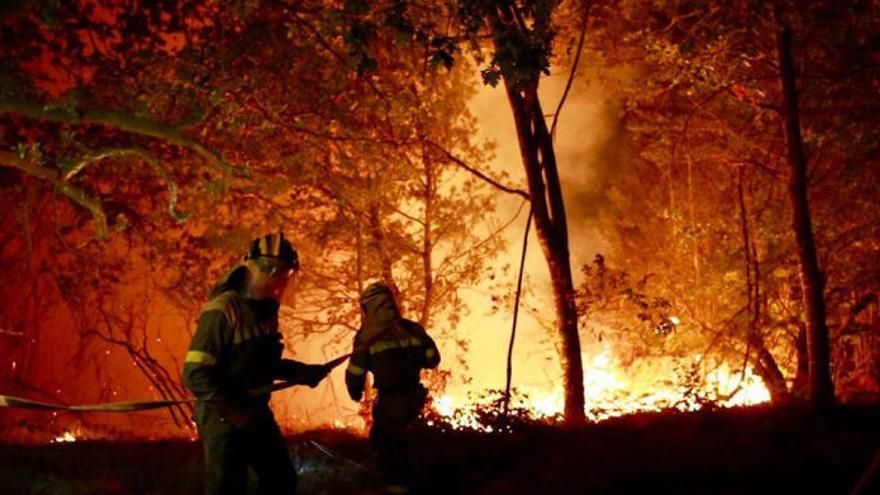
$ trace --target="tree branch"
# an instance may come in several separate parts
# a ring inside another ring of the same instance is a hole
[[[518,195],[529,201],[530,197],[528,192],[510,187],[506,186],[491,178],[466,163],[441,145],[429,139],[425,139],[424,142],[438,150],[448,159],[460,167],[493,186],[502,191]]]
[[[135,147],[127,148],[111,148],[105,149],[86,155],[75,163],[63,176],[63,180],[68,180],[81,171],[89,164],[107,158],[112,158],[127,155],[133,155],[139,158],[148,164],[154,171],[159,176],[163,179],[169,192],[168,211],[172,218],[179,222],[187,221],[188,215],[177,210],[178,194],[178,187],[172,176],[161,165],[158,160],[143,149]]]
[[[89,195],[83,190],[59,178],[59,174],[53,170],[31,164],[14,153],[6,151],[0,151],[0,165],[18,169],[34,177],[45,180],[53,184],[58,191],[66,196],[76,203],[90,211],[94,218],[97,236],[102,240],[106,238],[107,226],[107,217],[100,202]]]
[[[227,174],[231,174],[237,170],[219,154],[210,150],[199,142],[182,134],[176,125],[170,125],[143,118],[127,113],[109,110],[54,107],[21,100],[5,99],[0,99],[0,114],[16,114],[35,119],[73,125],[90,124],[102,125],[115,128],[135,134],[156,138],[189,149],[201,157],[210,165]]]
[[[554,113],[550,132],[551,137],[555,138],[559,115],[568,95],[577,71],[585,39],[585,32],[587,27],[589,15],[589,6],[587,6],[584,11],[577,49],[575,57],[573,61],[571,71],[563,93]]]

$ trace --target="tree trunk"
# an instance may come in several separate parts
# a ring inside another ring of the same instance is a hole
[[[766,386],[771,397],[771,401],[775,403],[784,403],[791,398],[784,376],[779,368],[778,363],[766,347],[764,343],[763,338],[759,338],[756,344],[757,350],[756,366],[756,371]]]
[[[807,345],[807,336],[806,327],[803,322],[799,322],[798,329],[798,334],[796,340],[796,352],[797,366],[796,373],[792,387],[792,395],[799,400],[803,400],[807,398],[807,392],[809,380],[809,363]]]
[[[356,282],[357,296],[359,297],[363,294],[364,288],[364,282],[363,277],[364,257],[363,236],[360,218],[356,214],[353,219],[356,232]]]
[[[784,402],[788,400],[789,394],[784,377],[775,359],[766,347],[760,324],[761,320],[761,274],[757,251],[752,244],[744,189],[745,167],[740,166],[738,170],[738,184],[737,188],[744,256],[749,320],[747,342],[746,362],[749,361],[749,351],[753,346],[756,350],[756,356],[754,360],[755,371],[761,378],[768,390],[773,402]]]
[[[364,241],[361,220],[359,216],[355,215],[353,220],[356,232],[356,280],[358,299],[363,294],[364,288],[364,271],[365,257]],[[357,415],[363,419],[365,428],[371,427],[372,423],[372,407],[375,401],[375,396],[371,382],[371,375],[367,374],[365,378],[362,400],[359,402]]]
[[[778,53],[783,104],[784,133],[787,150],[787,160],[790,168],[789,187],[789,199],[792,211],[792,225],[796,238],[796,249],[800,267],[800,279],[802,288],[803,306],[806,314],[807,342],[809,366],[808,401],[814,411],[825,410],[834,404],[834,392],[830,369],[830,353],[824,294],[824,282],[818,263],[809,210],[807,181],[807,159],[803,149],[796,84],[796,76],[792,53],[792,33],[788,27],[781,24],[778,35]]]
[[[395,280],[393,273],[393,264],[391,259],[386,250],[384,239],[384,235],[379,204],[375,202],[371,202],[369,208],[369,229],[372,247],[378,258],[379,268],[380,274],[383,280],[391,290],[400,308],[403,304],[403,297]]]
[[[561,363],[563,368],[565,395],[565,418],[567,422],[582,422],[584,418],[584,402],[583,371],[578,330],[578,316],[576,311],[568,245],[567,224],[560,182],[558,175],[552,139],[546,125],[537,92],[538,85],[537,76],[533,82],[515,87],[508,80],[504,80],[507,94],[514,116],[520,150],[528,182],[536,234],[539,240],[550,272],[557,320],[556,324],[562,343]]]
[[[430,312],[433,296],[433,284],[434,286],[432,259],[433,246],[432,231],[431,227],[433,220],[433,199],[435,192],[435,177],[433,165],[426,153],[423,156],[425,176],[424,195],[424,215],[423,238],[422,254],[424,297],[419,320],[420,324],[425,328],[429,327],[431,311]]]

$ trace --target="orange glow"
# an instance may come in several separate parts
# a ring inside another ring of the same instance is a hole
[[[584,379],[587,419],[596,422],[635,413],[673,410],[680,411],[696,411],[708,404],[720,407],[748,406],[769,402],[770,395],[761,379],[748,370],[744,373],[733,373],[724,365],[707,373],[701,386],[695,389],[678,388],[656,381],[628,378],[630,374],[615,365],[613,359],[613,349],[606,345],[601,352],[592,357],[584,356],[585,368]],[[465,430],[493,431],[493,427],[480,423],[478,412],[487,408],[495,407],[492,400],[486,395],[476,399],[462,399],[448,393],[435,399],[432,406],[435,412],[456,429]],[[519,387],[511,398],[511,410],[525,410],[528,417],[534,420],[555,422],[561,419],[564,407],[564,394],[562,388],[558,386],[549,389],[537,387]],[[703,357],[696,355],[693,360],[698,363]]]
[[[78,438],[73,432],[69,431],[65,431],[62,435],[56,437],[49,442],[52,443],[71,443],[76,442]]]

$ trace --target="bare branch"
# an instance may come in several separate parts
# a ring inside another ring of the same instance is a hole
[[[189,149],[201,157],[209,164],[226,174],[231,174],[237,170],[219,154],[210,150],[199,142],[182,134],[177,126],[173,124],[169,125],[140,117],[127,113],[110,110],[92,109],[71,109],[38,104],[26,101],[6,99],[0,99],[0,114],[16,114],[35,119],[74,125],[93,124],[108,126],[136,134],[156,138]]]
[[[484,181],[488,183],[496,188],[505,192],[515,194],[520,196],[527,200],[531,200],[528,192],[518,189],[506,186],[493,179],[476,169],[472,167],[462,160],[453,154],[443,146],[429,139],[424,139],[425,143],[440,151],[445,157],[457,165]]]
[[[584,11],[577,49],[567,83],[559,102],[554,113],[550,132],[551,136],[555,138],[556,130],[559,116],[562,108],[566,100],[576,74],[585,38],[585,33],[587,26],[589,15],[589,8],[587,7]]]
[[[31,164],[14,153],[6,151],[0,151],[0,165],[18,169],[34,177],[45,180],[53,184],[58,191],[66,196],[76,203],[90,211],[94,218],[97,236],[102,240],[106,238],[107,224],[107,217],[100,202],[76,186],[59,178],[59,174],[54,170]]]
[[[169,192],[168,210],[170,215],[179,222],[187,221],[188,215],[180,212],[176,209],[178,200],[178,187],[172,176],[161,165],[158,160],[143,149],[134,147],[126,148],[111,148],[100,150],[85,156],[76,162],[71,169],[64,174],[63,179],[68,180],[81,171],[89,164],[107,158],[112,158],[127,155],[133,155],[139,158],[151,166],[155,173],[161,177],[165,182]]]

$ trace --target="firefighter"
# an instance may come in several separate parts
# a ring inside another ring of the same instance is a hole
[[[370,432],[370,440],[377,454],[379,465],[388,493],[409,493],[409,465],[407,457],[405,427],[419,415],[427,396],[427,389],[420,384],[420,369],[425,368],[434,368],[439,364],[440,356],[435,343],[422,326],[415,322],[401,317],[392,292],[383,282],[377,282],[365,289],[361,297],[362,324],[354,338],[352,355],[345,376],[349,396],[355,401],[361,401],[367,372],[372,372],[374,385],[379,394],[372,411],[373,423]]]
[[[248,466],[256,476],[259,494],[295,494],[298,478],[287,448],[269,405],[270,387],[275,379],[315,387],[331,370],[321,365],[310,365],[281,357],[284,344],[278,326],[279,302],[291,277],[295,276],[299,266],[298,256],[291,243],[280,232],[254,239],[243,262],[224,277],[210,293],[208,302],[201,310],[196,331],[186,355],[183,371],[184,383],[197,399],[194,416],[203,447],[206,471],[206,494],[246,494]]]

